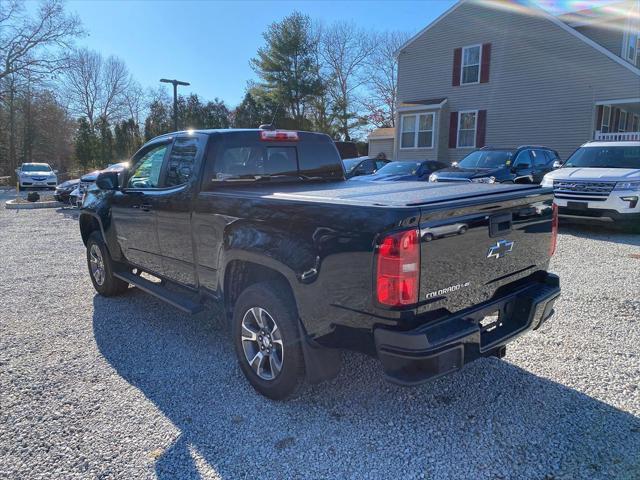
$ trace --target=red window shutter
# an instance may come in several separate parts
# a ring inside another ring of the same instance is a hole
[[[597,115],[596,124],[596,130],[601,130],[602,123],[603,117],[603,105],[599,105],[598,107],[597,105],[597,112],[596,117]]]
[[[490,71],[491,49],[491,43],[486,43],[482,45],[481,69],[480,72],[480,83],[489,83]]]
[[[487,110],[479,110],[478,115],[476,133],[476,148],[481,148],[485,146],[486,130]]]
[[[455,48],[454,51],[453,61],[452,84],[454,86],[459,86],[460,84],[461,69],[462,57],[462,48]]]
[[[457,148],[457,139],[458,117],[458,112],[450,112],[449,139],[449,148]]]

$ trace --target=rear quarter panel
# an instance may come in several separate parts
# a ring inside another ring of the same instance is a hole
[[[358,328],[370,328],[375,321],[392,321],[402,313],[380,311],[373,305],[373,254],[378,234],[384,231],[418,225],[419,210],[415,208],[370,207],[287,200],[243,195],[239,193],[219,191],[202,193],[198,196],[193,219],[198,252],[200,282],[207,288],[220,291],[223,287],[225,266],[234,260],[252,261],[275,269],[285,276],[293,289],[301,319],[309,335],[315,338],[331,333],[337,324]]]

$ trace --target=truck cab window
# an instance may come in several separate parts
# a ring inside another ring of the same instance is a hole
[[[190,179],[193,173],[194,165],[198,154],[198,150],[200,143],[198,137],[181,137],[176,139],[169,156],[165,186],[176,186],[184,184]]]
[[[282,146],[267,146],[257,145],[246,147],[232,147],[224,148],[220,154],[215,170],[215,180],[226,180],[241,176],[262,176],[288,174],[296,174],[298,170],[296,147]]]
[[[149,150],[139,159],[132,174],[127,183],[128,188],[158,188],[159,182],[162,165],[168,146],[167,144],[163,144]]]
[[[267,147],[266,152],[265,159],[262,170],[264,175],[285,174],[296,174],[298,170],[296,147]]]

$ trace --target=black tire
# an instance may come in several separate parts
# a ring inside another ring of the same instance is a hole
[[[254,389],[263,395],[274,400],[283,400],[293,395],[301,386],[305,378],[304,359],[300,343],[300,332],[298,326],[298,315],[293,298],[280,292],[286,292],[287,288],[278,288],[266,283],[259,283],[250,286],[241,293],[234,307],[232,322],[232,333],[235,350],[241,370]],[[246,324],[256,320],[255,311],[256,307],[267,314],[262,318],[265,325],[271,324],[271,319],[276,326],[280,337],[266,335],[271,346],[272,353],[267,355],[259,336],[262,331],[268,334],[273,333],[268,326],[261,330],[256,323],[255,340],[247,340],[248,331],[242,327],[246,317]],[[262,353],[259,348],[265,351],[258,361],[259,366],[265,358],[261,377],[250,364],[249,357]],[[272,368],[271,355],[277,365],[278,350],[282,353],[279,372]],[[272,374],[276,371],[271,379],[262,378],[268,375],[267,368]],[[245,337],[243,341],[243,330]]]
[[[123,293],[128,290],[129,284],[113,275],[114,269],[114,263],[111,258],[101,235],[97,230],[91,233],[87,242],[87,264],[91,280],[96,291],[101,295],[107,297],[115,296]],[[96,265],[95,260],[100,258],[102,274],[98,275],[94,268]],[[98,249],[100,254],[96,251],[93,249]]]

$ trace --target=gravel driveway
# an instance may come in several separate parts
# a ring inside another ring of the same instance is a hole
[[[480,359],[456,374],[419,387],[403,388],[386,383],[375,360],[356,354],[346,354],[342,374],[330,383],[306,388],[300,397],[287,403],[273,403],[254,393],[237,368],[228,334],[208,313],[191,318],[134,289],[122,297],[107,299],[95,295],[86,270],[84,251],[74,214],[67,210],[9,211],[0,206],[0,479],[137,478],[333,478],[538,479],[640,479],[640,236],[563,227],[552,269],[561,275],[564,292],[552,321],[510,345],[505,360]],[[0,191],[0,203],[11,195]]]

